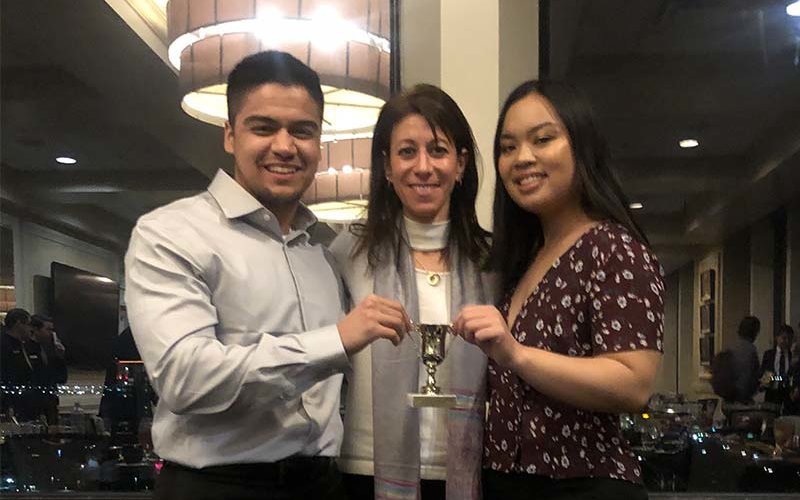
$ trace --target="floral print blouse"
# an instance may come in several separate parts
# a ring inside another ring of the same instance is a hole
[[[619,224],[604,222],[592,228],[557,260],[523,304],[511,330],[515,338],[522,344],[569,356],[586,357],[599,354],[646,349],[662,352],[664,287],[661,268],[652,252]],[[619,415],[581,410],[540,393],[509,370],[504,370],[490,360],[488,374],[490,404],[484,446],[484,467],[502,472],[523,472],[556,478],[597,477],[618,479],[641,483],[641,471],[636,457],[619,430]],[[509,293],[499,309],[507,317],[511,297]]]

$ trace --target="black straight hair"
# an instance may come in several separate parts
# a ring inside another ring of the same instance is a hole
[[[253,89],[263,84],[275,83],[289,87],[294,86],[299,86],[304,88],[319,107],[321,118],[324,111],[324,96],[322,91],[318,74],[308,66],[290,54],[279,51],[262,51],[246,57],[236,65],[229,75],[227,81],[227,92],[228,120],[232,128],[235,123],[235,117],[240,110],[245,96]]]
[[[391,135],[396,125],[406,117],[416,114],[420,115],[426,120],[434,134],[440,131],[446,135],[456,150],[456,155],[463,155],[465,166],[461,182],[456,184],[450,196],[450,226],[448,246],[444,253],[444,258],[449,260],[449,250],[454,248],[473,262],[485,263],[489,248],[489,233],[479,226],[475,206],[479,183],[477,168],[477,150],[472,132],[466,117],[453,99],[440,88],[427,84],[418,84],[409,90],[392,97],[382,108],[374,130],[371,153],[371,172],[369,202],[366,222],[351,226],[359,241],[354,250],[354,256],[366,251],[370,270],[387,263],[383,260],[392,246],[397,250],[402,241],[399,220],[403,205],[386,177],[386,167],[390,157]]]
[[[788,342],[790,345],[793,341],[795,333],[793,328],[789,324],[785,324],[780,327],[774,335],[775,339],[776,338],[782,335],[786,335],[788,339]]]
[[[9,329],[11,329],[19,323],[29,323],[31,318],[30,314],[27,310],[20,308],[13,308],[7,312],[4,321],[4,326]]]
[[[53,323],[52,318],[44,315],[38,314],[34,314],[31,318],[31,326],[37,329],[42,328],[46,322]]]
[[[754,316],[746,316],[741,321],[738,328],[738,335],[743,338],[751,342],[754,342],[760,331],[760,320]]]
[[[544,235],[539,217],[519,207],[510,196],[499,176],[500,141],[507,113],[512,106],[529,95],[537,94],[545,98],[553,107],[566,128],[574,160],[581,205],[583,209],[592,219],[617,222],[643,243],[649,242],[632,217],[628,200],[610,163],[606,141],[600,132],[588,99],[577,87],[565,82],[542,80],[531,80],[519,85],[509,96],[502,107],[494,136],[493,153],[497,181],[494,202],[493,243],[490,258],[490,268],[500,273],[502,290],[507,293],[516,285],[543,244]]]

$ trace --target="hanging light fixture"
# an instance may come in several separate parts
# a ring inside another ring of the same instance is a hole
[[[389,95],[390,51],[390,0],[170,0],[167,6],[169,61],[178,70],[182,97],[181,107],[190,115],[202,121],[222,126],[228,116],[225,95],[227,76],[236,64],[246,56],[264,50],[275,49],[290,53],[313,68],[320,76],[325,98],[325,111],[323,119],[323,141],[370,136],[380,109]]]
[[[371,140],[366,138],[324,142],[320,163],[314,181],[304,195],[303,200],[321,221],[338,223],[350,221],[365,217],[370,178],[370,156]]]
[[[319,74],[325,99],[322,138],[323,155],[314,181],[302,199],[322,221],[345,222],[365,215],[369,188],[370,140],[379,112],[390,92],[390,0],[168,0],[167,13],[170,64],[178,70],[182,98],[181,105],[185,112],[196,119],[222,127],[227,117],[226,84],[228,74],[241,59],[259,51],[273,49],[288,52],[307,64]]]

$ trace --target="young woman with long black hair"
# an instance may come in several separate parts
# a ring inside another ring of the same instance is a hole
[[[637,460],[618,427],[618,413],[639,411],[649,400],[661,358],[663,325],[663,285],[660,266],[630,214],[625,197],[608,164],[605,147],[586,99],[572,86],[560,83],[532,81],[523,84],[510,95],[501,111],[494,142],[494,158],[498,179],[494,207],[494,227],[491,265],[500,272],[505,297],[499,306],[467,306],[454,322],[455,331],[489,355],[489,410],[484,441],[484,498],[570,498],[646,499]]]

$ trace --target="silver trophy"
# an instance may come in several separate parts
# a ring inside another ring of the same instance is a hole
[[[435,379],[437,366],[444,361],[446,352],[445,348],[448,333],[452,333],[451,325],[433,324],[414,324],[412,334],[417,333],[420,339],[419,347],[421,359],[426,368],[427,376],[425,385],[421,387],[419,394],[409,394],[409,403],[414,407],[441,407],[450,408],[455,406],[457,397],[453,394],[443,394]]]

